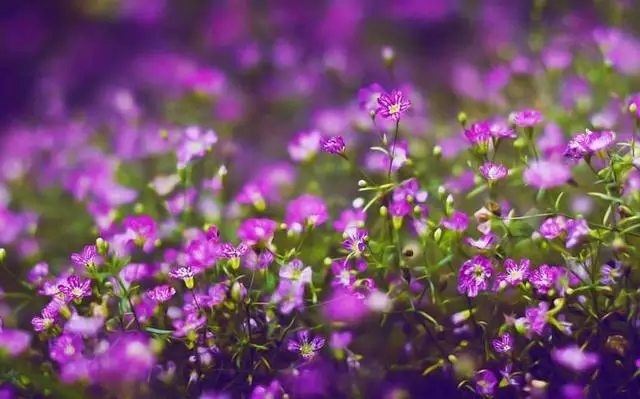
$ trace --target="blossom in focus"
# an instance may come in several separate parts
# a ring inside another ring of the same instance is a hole
[[[289,351],[299,353],[302,358],[306,360],[309,360],[315,357],[319,351],[323,348],[325,342],[324,338],[318,336],[311,338],[308,330],[302,330],[297,333],[296,338],[293,338],[288,341],[287,347]]]
[[[73,253],[71,256],[71,260],[74,265],[80,267],[85,267],[90,268],[96,264],[97,253],[97,249],[95,245],[86,245],[83,249],[83,251],[79,253]]]
[[[91,296],[91,280],[88,279],[83,281],[82,282],[78,276],[72,275],[67,278],[66,281],[59,285],[58,288],[61,293],[64,294],[64,300],[69,301],[73,300],[75,301],[80,300],[84,297]]]
[[[618,281],[619,281],[623,274],[622,263],[618,261],[611,261],[601,267],[600,271],[601,277],[600,282],[604,285],[614,285]]]
[[[381,93],[377,99],[378,106],[375,112],[376,115],[380,115],[386,119],[390,119],[398,122],[402,115],[408,111],[411,106],[411,102],[407,98],[399,89],[393,89],[391,93]]]
[[[459,293],[467,295],[469,297],[476,297],[480,291],[485,291],[488,287],[488,282],[493,273],[493,268],[489,259],[480,255],[478,255],[464,262],[460,269],[459,274],[457,288]]]
[[[511,352],[513,348],[513,336],[509,333],[505,333],[496,338],[491,341],[494,349],[497,353],[503,354]]]
[[[486,162],[480,166],[480,172],[484,178],[490,181],[496,181],[506,177],[508,173],[508,169],[503,165],[490,162]]]
[[[155,302],[160,303],[165,302],[172,298],[176,294],[176,290],[170,285],[164,284],[165,285],[160,285],[153,288],[148,291],[146,295]]]

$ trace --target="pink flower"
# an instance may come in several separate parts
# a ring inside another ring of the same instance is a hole
[[[381,93],[377,99],[378,107],[375,112],[376,115],[380,114],[383,118],[398,121],[404,113],[406,113],[411,106],[411,102],[407,99],[401,91],[397,89],[393,89],[391,93]]]
[[[506,177],[508,173],[508,169],[503,165],[490,162],[486,162],[480,166],[480,172],[487,180],[491,181],[495,181]]]
[[[570,168],[564,164],[554,161],[540,160],[531,162],[523,174],[523,179],[527,184],[540,189],[548,189],[558,187],[564,185],[572,176]]]
[[[509,118],[511,122],[515,125],[519,127],[526,128],[531,128],[541,123],[544,119],[541,113],[535,110],[529,109],[517,111],[510,114]]]

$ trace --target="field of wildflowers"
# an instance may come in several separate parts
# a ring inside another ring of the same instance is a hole
[[[19,398],[179,398],[216,399],[377,398],[640,398],[640,67],[639,4],[635,1],[533,2],[442,0],[379,1],[375,0],[175,2],[168,0],[69,2],[73,15],[103,27],[130,24],[151,37],[170,30],[174,21],[196,26],[175,43],[164,42],[137,49],[97,75],[104,78],[79,100],[76,91],[97,64],[105,63],[109,35],[92,28],[70,38],[39,66],[26,109],[7,118],[0,146],[0,399]],[[35,17],[18,19],[10,26],[16,44],[3,50],[7,59],[44,51],[49,47]]]

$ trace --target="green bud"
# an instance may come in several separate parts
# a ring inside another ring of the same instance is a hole
[[[7,253],[6,249],[4,248],[0,248],[0,263],[3,262],[6,257]]]
[[[323,264],[326,266],[330,266],[332,263],[333,262],[331,258],[329,257],[325,257],[323,261]]]
[[[379,212],[380,216],[386,216],[388,213],[388,208],[386,206],[382,206],[379,208]]]
[[[634,102],[629,105],[629,112],[633,113],[637,113],[638,109],[638,107],[636,103]]]
[[[451,215],[453,213],[454,207],[454,200],[452,195],[450,194],[449,194],[446,199],[445,204],[445,211],[447,215]]]
[[[521,137],[513,141],[513,147],[517,149],[523,149],[526,145],[526,140],[523,138]]]
[[[440,199],[440,200],[444,200],[446,194],[446,190],[444,186],[440,185],[442,186],[439,186],[437,192]]]
[[[103,239],[103,238],[100,237],[96,239],[96,245],[97,251],[100,255],[105,256],[108,254],[109,245],[108,242]]]
[[[433,153],[434,157],[438,158],[439,159],[442,155],[442,147],[438,145],[436,145],[433,149]]]
[[[460,124],[464,127],[466,126],[468,119],[467,115],[463,112],[459,112],[458,116],[458,120]]]
[[[433,237],[434,235],[434,240],[437,242],[439,242],[442,237],[442,230],[441,228],[437,228],[434,232]]]

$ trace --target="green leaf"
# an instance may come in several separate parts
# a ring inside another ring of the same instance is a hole
[[[173,331],[171,330],[160,329],[149,327],[148,327],[144,329],[147,330],[145,331],[155,334],[164,335],[168,335],[173,333]]]

